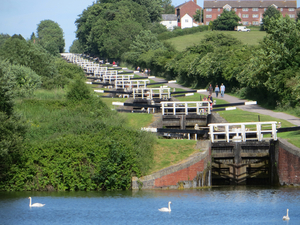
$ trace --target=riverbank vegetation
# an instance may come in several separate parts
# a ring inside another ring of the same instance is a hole
[[[25,40],[21,35],[7,36],[1,35],[0,56],[0,135],[0,190],[12,191],[33,190],[102,190],[129,189],[131,185],[131,177],[145,175],[152,165],[153,159],[153,147],[157,139],[152,134],[141,131],[130,126],[130,120],[108,107],[99,97],[95,96],[91,88],[85,84],[85,78],[83,70],[77,66],[66,62],[62,59],[52,54],[42,46],[30,40]],[[144,122],[148,123],[149,119]]]

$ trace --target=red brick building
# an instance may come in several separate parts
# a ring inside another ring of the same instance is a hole
[[[282,13],[283,16],[288,15],[292,18],[296,18],[297,16],[296,12],[297,6],[297,1],[293,0],[284,0],[280,1],[276,0],[204,0],[204,24],[208,25],[210,21],[216,20],[224,10],[234,10],[241,19],[241,23],[244,25],[260,25],[262,21],[264,11],[270,6],[273,6]]]
[[[191,0],[189,1],[184,3],[176,7],[175,8],[175,14],[177,15],[177,19],[178,25],[179,27],[183,27],[181,25],[186,22],[189,22],[187,21],[181,21],[181,20],[187,13],[189,16],[189,17],[193,18],[193,15],[195,15],[196,11],[202,9],[201,7],[197,5],[197,0]],[[193,21],[194,23],[196,22],[194,21]]]

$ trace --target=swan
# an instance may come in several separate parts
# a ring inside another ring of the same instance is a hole
[[[170,206],[171,202],[169,200],[168,204],[168,208],[165,207],[163,208],[158,209],[159,211],[164,212],[171,212],[171,210]]]
[[[32,207],[42,207],[46,204],[37,203],[31,204],[32,198],[31,197],[27,198],[31,200],[30,201],[29,206]]]
[[[290,219],[288,215],[289,209],[287,209],[287,215],[285,216],[283,216],[283,220],[289,220]]]

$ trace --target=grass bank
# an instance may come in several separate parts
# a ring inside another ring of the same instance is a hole
[[[224,33],[229,34],[241,41],[243,44],[248,45],[257,45],[262,41],[264,36],[266,36],[266,32],[264,31],[259,31],[255,30],[253,31],[247,32],[227,31],[208,31],[200,32],[193,34],[182,36],[177,37],[166,40],[166,41],[171,43],[175,46],[176,50],[181,51],[185,50],[189,46],[201,44],[202,40],[206,37],[204,36],[213,32],[220,33]]]

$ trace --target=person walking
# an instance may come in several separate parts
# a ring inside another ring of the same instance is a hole
[[[220,90],[218,86],[219,85],[216,85],[215,90],[216,97],[218,97],[218,94]]]
[[[209,94],[212,95],[213,89],[212,85],[210,84],[208,88]]]
[[[221,93],[221,97],[224,97],[225,90],[225,86],[222,82],[220,89]]]

